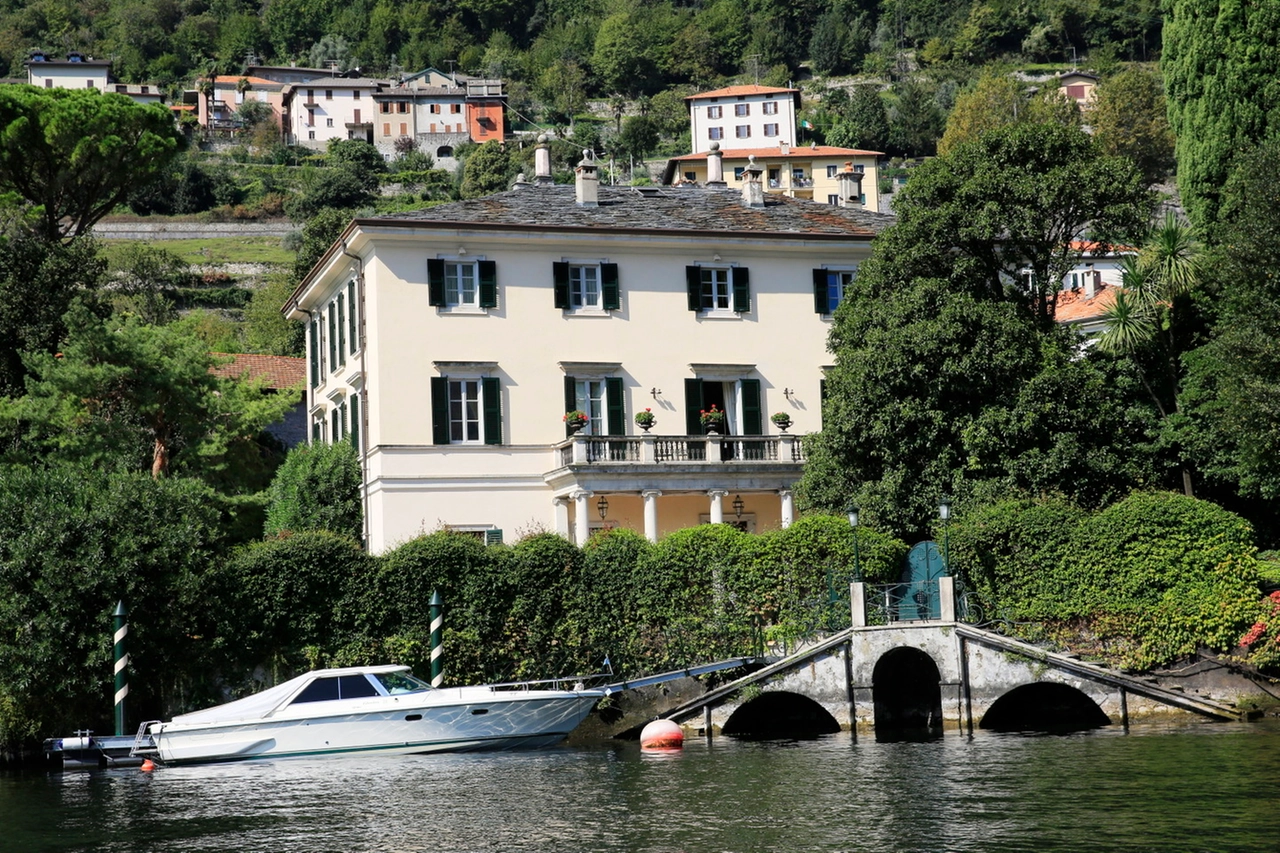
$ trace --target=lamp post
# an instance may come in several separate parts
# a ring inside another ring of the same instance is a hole
[[[859,537],[858,529],[859,521],[859,508],[855,505],[850,505],[847,511],[847,515],[850,525],[854,532],[855,566],[854,580],[858,582],[862,580],[860,572]]]
[[[602,521],[606,519],[607,513],[609,508],[609,504],[606,497],[602,495],[597,503],[597,510]]]
[[[944,568],[949,574],[949,520],[951,513],[951,505],[948,498],[944,497],[939,502],[938,508],[939,518],[943,521],[944,527],[944,549],[943,556]]]
[[[745,505],[740,495],[737,495],[731,504],[737,519],[741,519]]]

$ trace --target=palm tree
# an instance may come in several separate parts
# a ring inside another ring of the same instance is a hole
[[[1123,289],[1116,292],[1115,300],[1105,313],[1106,329],[1098,339],[1098,349],[1113,355],[1129,357],[1163,421],[1177,413],[1182,376],[1181,356],[1189,347],[1187,324],[1190,296],[1200,286],[1202,266],[1199,243],[1191,229],[1181,223],[1170,212],[1161,225],[1154,229],[1138,254],[1125,259],[1122,270]],[[1183,489],[1188,496],[1193,495],[1191,469],[1184,463],[1182,467]]]

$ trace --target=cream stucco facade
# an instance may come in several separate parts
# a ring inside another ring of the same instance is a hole
[[[296,292],[285,312],[308,323],[312,386],[309,395],[313,441],[354,437],[363,463],[368,545],[376,554],[424,532],[449,527],[511,541],[527,532],[553,530],[579,541],[601,525],[629,527],[653,538],[707,521],[727,521],[758,530],[788,524],[794,514],[790,490],[802,471],[803,433],[819,430],[829,312],[887,217],[782,198],[749,207],[729,189],[589,190],[587,203],[578,203],[573,188],[543,184],[411,214],[356,220]],[[696,413],[714,404],[728,414],[725,435],[703,435]],[[597,414],[583,432],[569,438],[562,417],[570,407]],[[769,418],[774,412],[788,413],[795,424],[784,434]],[[645,433],[633,419],[649,408],[657,425]]]

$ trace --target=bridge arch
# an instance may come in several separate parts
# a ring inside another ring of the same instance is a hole
[[[1029,731],[1050,732],[1065,732],[1085,730],[1110,725],[1111,721],[1094,700],[1076,687],[1056,682],[1035,682],[1016,687],[998,698],[990,707],[979,723],[979,728],[1005,732]]]
[[[754,739],[805,738],[840,732],[840,725],[832,715],[816,701],[800,694],[786,691],[770,691],[753,698],[738,707],[724,724],[722,730],[723,735]]]
[[[928,739],[942,736],[943,726],[940,671],[934,659],[918,648],[896,647],[888,651],[877,660],[872,676],[875,733],[877,741]]]

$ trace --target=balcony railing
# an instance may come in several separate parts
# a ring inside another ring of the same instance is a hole
[[[662,464],[742,462],[782,462],[801,463],[805,461],[802,437],[789,435],[775,436],[649,436],[604,436],[576,435],[557,446],[561,466],[575,464]]]

